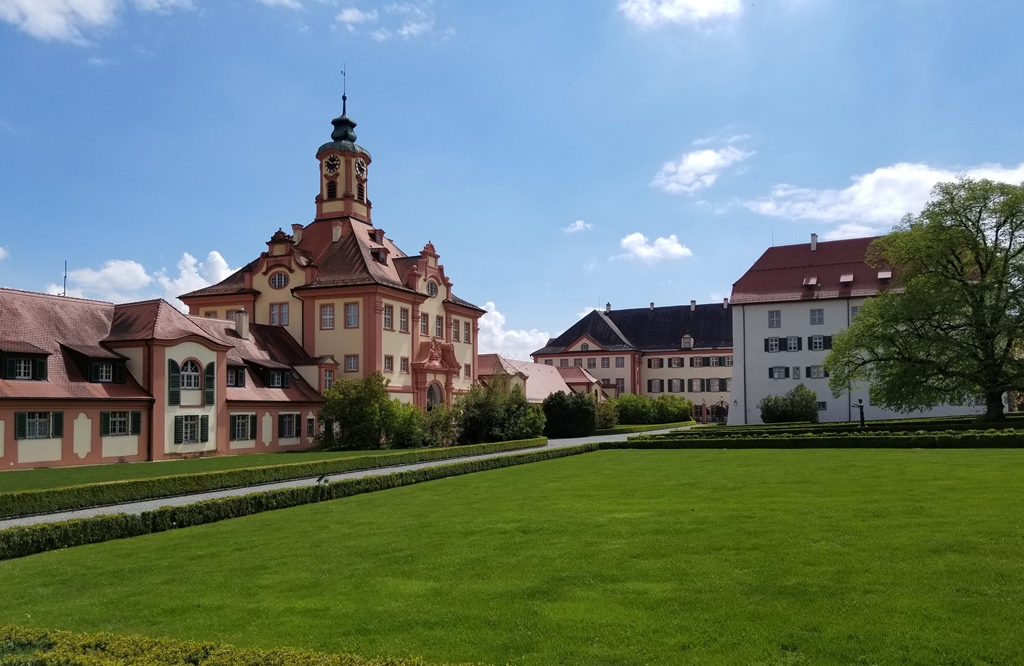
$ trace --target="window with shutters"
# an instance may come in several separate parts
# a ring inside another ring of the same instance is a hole
[[[810,309],[810,325],[822,325],[824,321],[823,309],[816,309]]]
[[[769,369],[769,377],[776,380],[781,379],[787,378],[789,373],[789,368],[786,366],[774,366]]]
[[[278,420],[279,430],[278,435],[280,439],[300,437],[299,428],[300,414],[285,413],[287,414],[279,414]]]
[[[721,357],[713,356],[715,357],[710,357],[710,366],[713,367],[719,367],[721,364]]]
[[[704,366],[703,357],[691,357],[691,367],[699,368]]]
[[[117,436],[138,435],[141,431],[141,421],[142,413],[138,411],[131,412],[127,411],[118,411],[114,412],[100,412],[100,430],[101,436]]]
[[[824,350],[824,336],[820,335],[816,335],[814,336],[810,336],[810,349],[814,351],[819,351]]]
[[[246,384],[245,379],[246,373],[244,368],[232,367],[227,368],[226,383],[227,387],[244,387]]]
[[[817,365],[819,366],[808,366],[807,371],[807,377],[819,379],[827,376],[824,370],[823,366]]]
[[[112,382],[114,377],[113,368],[113,364],[109,362],[101,362],[97,364],[97,377],[96,381],[101,382]]]
[[[130,417],[129,412],[109,412],[109,427],[108,434],[112,436],[120,436],[129,434],[129,423]]]
[[[724,366],[728,367],[732,367],[733,365],[733,356],[729,355],[724,357]]]
[[[668,391],[672,393],[680,393],[684,391],[684,380],[680,378],[669,379]]]
[[[27,380],[40,380],[45,381],[47,378],[47,361],[45,357],[20,357],[6,356],[3,366],[3,375],[5,379]]]
[[[196,443],[200,442],[200,419],[198,415],[187,415],[177,418],[182,418],[182,438],[181,443]]]
[[[697,378],[690,378],[690,392],[695,393],[705,392],[704,391],[705,384],[703,379]]]
[[[255,414],[231,414],[230,421],[229,436],[231,440],[236,441],[256,440],[257,418]]]
[[[781,310],[770,310],[768,312],[769,328],[781,328]]]
[[[771,337],[766,339],[765,351],[770,352],[779,352],[780,346],[780,339],[777,337]]]
[[[800,338],[796,336],[788,336],[786,346],[787,352],[794,352],[800,350]]]
[[[663,392],[664,380],[660,379],[648,379],[648,393],[659,393]]]
[[[50,412],[27,412],[26,424],[25,439],[44,439],[50,437]]]
[[[201,382],[200,378],[201,370],[199,363],[193,360],[188,360],[181,365],[180,374],[180,388],[183,390],[196,390],[200,389]]]

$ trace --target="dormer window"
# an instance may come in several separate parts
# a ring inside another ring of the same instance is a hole
[[[877,275],[879,281],[889,281],[892,277],[892,270],[880,270]]]
[[[337,199],[337,181],[333,180],[329,180],[327,184],[327,199]]]
[[[854,274],[851,273],[847,274],[842,274],[840,277],[840,283],[844,285],[848,285],[853,282]]]
[[[810,288],[817,286],[817,276],[811,277],[805,277],[803,281],[803,286]]]
[[[685,335],[682,339],[682,349],[693,349],[693,338],[689,335]]]
[[[22,380],[38,380],[45,381],[47,378],[47,361],[46,357],[7,356],[3,365],[3,378],[7,379]]]
[[[14,359],[14,365],[15,371],[13,374],[13,379],[32,379],[32,375],[33,365],[31,359]]]

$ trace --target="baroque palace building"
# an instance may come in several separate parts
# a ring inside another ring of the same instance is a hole
[[[163,300],[118,304],[0,288],[0,469],[168,459],[186,456],[302,449],[314,446],[322,392],[340,378],[360,378],[379,370],[390,382],[388,389],[396,398],[426,409],[471,389],[477,368],[477,323],[484,310],[457,297],[433,246],[429,241],[417,255],[406,256],[372,221],[367,189],[370,154],[355,143],[355,124],[342,109],[329,142],[320,147],[315,220],[271,235],[266,252],[220,283],[182,296],[191,313],[185,315]]]

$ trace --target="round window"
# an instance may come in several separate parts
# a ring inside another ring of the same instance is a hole
[[[289,281],[287,273],[279,272],[270,276],[270,286],[276,289],[281,289],[287,286]]]
[[[436,296],[438,292],[438,288],[436,283],[432,281],[427,281],[427,292],[430,297]]]
[[[588,343],[584,343],[582,344],[581,345],[581,350],[584,351],[589,351],[589,345]]]

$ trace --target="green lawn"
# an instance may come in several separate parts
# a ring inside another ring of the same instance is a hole
[[[628,451],[602,452],[460,477],[149,536],[59,551],[0,563],[0,623],[221,640],[244,646],[288,646],[373,655],[420,655],[430,660],[530,664],[1024,664],[1024,450],[852,450]]]
[[[0,492],[45,489],[103,482],[156,477],[252,467],[259,467],[349,457],[395,453],[400,450],[373,451],[293,452],[221,456],[163,461],[50,468],[8,471],[0,471]]]

